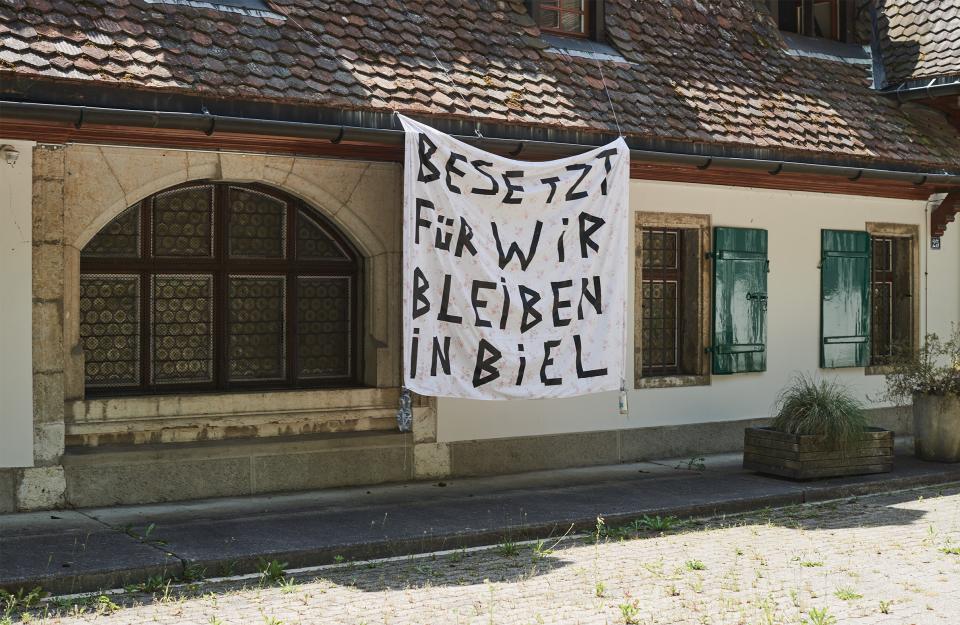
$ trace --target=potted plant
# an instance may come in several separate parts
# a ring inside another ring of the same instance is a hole
[[[902,354],[891,361],[886,374],[886,392],[884,398],[898,405],[904,405],[912,401],[915,455],[924,460],[947,462],[960,462],[960,329],[955,324],[948,339],[943,340],[936,334],[928,334],[919,350]]]
[[[863,404],[838,380],[817,379],[800,373],[780,394],[776,404],[776,414],[769,427],[748,428],[745,433],[743,468],[798,480],[873,473],[890,472],[893,460],[893,431],[866,426]]]

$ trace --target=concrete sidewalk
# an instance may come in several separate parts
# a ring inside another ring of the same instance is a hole
[[[687,459],[529,473],[509,476],[330,490],[296,494],[210,500],[184,503],[47,512],[0,516],[0,589],[36,588],[58,594],[118,587],[159,575],[180,579],[188,568],[209,577],[257,571],[261,560],[280,560],[292,568],[346,560],[399,555],[563,534],[571,528],[593,528],[597,514],[614,524],[649,514],[694,517],[811,502],[926,485],[960,481],[960,466],[923,462],[904,455],[897,457],[893,473],[801,483],[766,477],[740,469],[741,454],[706,457],[703,470],[688,466]]]

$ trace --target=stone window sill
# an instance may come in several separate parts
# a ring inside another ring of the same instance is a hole
[[[67,445],[81,445],[170,443],[326,433],[386,430],[396,429],[395,413],[398,405],[400,388],[377,388],[323,389],[227,393],[142,396],[91,399],[67,402]]]
[[[635,389],[667,388],[701,386],[710,386],[710,375],[677,375],[675,376],[662,376],[641,378],[636,381]]]

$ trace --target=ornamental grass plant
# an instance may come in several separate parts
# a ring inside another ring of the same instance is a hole
[[[781,392],[777,399],[776,414],[770,425],[772,429],[796,435],[811,435],[822,436],[836,448],[847,449],[856,446],[861,439],[866,426],[865,414],[862,402],[854,396],[850,388],[836,379],[824,379],[799,373]]]

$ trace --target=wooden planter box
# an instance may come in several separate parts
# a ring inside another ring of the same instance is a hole
[[[862,442],[854,448],[840,452],[825,437],[819,436],[790,434],[766,428],[747,428],[745,432],[745,443],[743,465],[744,469],[800,480],[888,472],[892,470],[893,456],[893,431],[870,427],[864,431]]]

